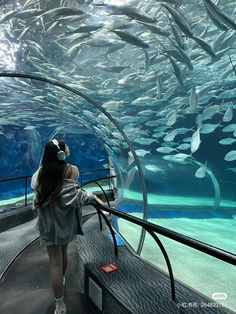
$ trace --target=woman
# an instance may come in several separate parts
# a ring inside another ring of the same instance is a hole
[[[65,160],[69,153],[69,149],[64,141],[58,141],[54,139],[46,144],[41,162],[41,166],[32,177],[32,188],[36,190],[34,205],[38,212],[38,227],[40,235],[40,243],[47,247],[50,262],[51,270],[52,285],[56,304],[55,314],[66,314],[66,309],[63,298],[64,297],[63,286],[65,283],[65,276],[67,265],[67,249],[68,245],[74,238],[76,234],[83,234],[81,223],[81,205],[104,203],[91,193],[87,193],[81,190],[76,182],[79,175],[78,167],[68,164]]]

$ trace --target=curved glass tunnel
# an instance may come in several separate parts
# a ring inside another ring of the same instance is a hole
[[[102,3],[98,1],[6,1],[0,1],[0,72],[23,73],[61,83],[89,97],[91,102],[67,89],[35,79],[11,77],[0,77],[0,179],[29,175],[38,167],[42,149],[46,141],[54,136],[65,138],[71,146],[71,162],[78,164],[79,168],[104,168],[110,156],[117,176],[118,189],[116,207],[123,211],[230,252],[236,253],[236,143],[236,73],[235,69],[236,29],[236,5],[234,1],[216,1],[209,11],[210,0],[188,1],[106,1]],[[220,282],[236,282],[236,276],[231,267],[222,262],[217,263],[214,280],[206,280],[207,284],[202,284],[202,279],[212,275],[208,271],[214,261],[210,258],[197,252],[192,253],[178,244],[163,238],[166,249],[171,256],[175,277],[211,297]],[[143,251],[139,237],[144,235],[139,228],[118,219],[116,228],[132,247],[149,260],[165,271],[165,266],[158,262],[158,253],[149,237],[145,236]],[[1,210],[10,202],[18,203],[23,192],[15,182],[1,184]],[[231,291],[224,291],[229,297],[221,303],[236,311],[236,305]],[[200,266],[198,276],[193,278],[194,268],[190,264],[197,260]],[[189,257],[187,269],[180,268],[186,261],[175,257],[180,255]],[[55,10],[64,4],[65,10]],[[226,285],[221,289],[232,289]],[[105,171],[98,175],[107,175]]]

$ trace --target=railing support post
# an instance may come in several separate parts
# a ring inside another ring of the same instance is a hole
[[[109,221],[106,216],[99,207],[98,205],[94,205],[94,206],[97,210],[98,213],[102,216],[106,223],[111,233],[113,240],[114,248],[115,252],[115,256],[118,256],[118,248],[116,239],[114,230],[113,229]]]
[[[82,172],[80,172],[80,185],[82,189]]]
[[[166,262],[169,274],[171,286],[171,292],[172,300],[174,301],[176,297],[175,294],[175,287],[174,278],[170,261],[168,257],[168,255],[165,249],[160,240],[154,232],[150,230],[146,229],[150,235],[154,238],[155,241],[158,245],[159,246],[164,257]]]
[[[27,186],[28,180],[27,179],[29,178],[25,177],[25,206],[27,206]]]

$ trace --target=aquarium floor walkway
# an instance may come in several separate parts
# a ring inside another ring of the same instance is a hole
[[[2,275],[0,283],[0,313],[9,314],[17,314],[21,313],[28,314],[54,314],[54,308],[53,295],[51,287],[49,262],[45,247],[40,246],[38,236],[35,230],[36,219],[34,219],[21,225],[0,233],[0,244],[1,260],[0,275]],[[79,278],[75,278],[76,268],[76,257],[77,253],[75,241],[68,246],[68,260],[69,260],[66,278],[65,300],[67,307],[67,314],[94,314],[99,313],[97,309],[80,290],[78,282]],[[87,206],[83,208],[83,220],[85,221],[97,211],[93,207]]]
[[[6,273],[0,285],[0,313],[9,314],[17,314],[21,313],[28,314],[54,314],[54,309],[53,295],[50,283],[50,269],[46,249],[39,244],[39,240],[37,240],[25,249],[17,258]],[[65,299],[68,314],[94,314],[99,313],[95,306],[87,299],[87,297],[78,291],[78,285],[77,278],[75,278],[76,256],[77,252],[75,243],[73,242],[69,245],[68,252],[69,262],[66,277]]]
[[[0,283],[4,273],[14,260],[17,256],[19,254],[29,245],[39,237],[39,235],[36,231],[36,219],[30,219],[32,220],[20,224],[13,227],[7,230],[0,232],[0,257],[1,255],[0,262]],[[83,217],[83,221],[85,221],[95,213],[96,213],[96,209],[91,206],[85,206],[82,213]],[[1,219],[0,215],[0,223],[5,223]],[[16,220],[18,216],[17,215],[15,219],[13,216],[13,220]]]

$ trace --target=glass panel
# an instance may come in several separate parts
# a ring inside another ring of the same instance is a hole
[[[212,300],[210,302],[217,302],[225,306],[234,311],[236,310],[235,291],[235,283],[236,279],[235,266],[231,265],[193,249],[159,235],[158,236],[165,248],[169,257],[175,279],[202,293]],[[145,244],[142,252],[142,256],[168,274],[167,266],[161,252],[151,236],[147,234],[145,240]],[[220,300],[220,298],[213,297],[213,294],[222,293],[226,294],[226,298],[224,300]],[[231,246],[228,247],[232,247],[232,239],[231,242]]]
[[[128,243],[134,250],[137,250],[139,242],[141,231],[141,227],[138,226],[132,223],[120,218],[117,218],[113,224],[113,225],[116,229],[124,238]],[[134,216],[137,216],[137,214],[132,212],[133,217]]]
[[[154,210],[149,212],[149,217],[148,221],[153,223],[183,234],[211,245],[236,254],[235,236],[236,238],[236,218],[235,211],[231,211],[227,210],[223,211],[197,211],[191,210],[189,211],[185,210],[174,211],[164,210],[162,211]]]
[[[0,212],[7,210],[13,209],[18,207],[25,206],[25,179],[21,179],[17,180],[4,182],[0,182]],[[27,204],[30,204],[32,201],[32,197],[33,197],[30,184],[30,178],[28,178],[27,183]]]
[[[102,194],[102,191],[100,187],[98,186],[100,185],[105,191],[109,190],[111,186],[110,183],[110,179],[107,179],[101,180],[98,178],[97,180],[95,179],[98,183],[99,185],[98,185],[94,182],[89,183],[84,185],[83,188],[84,189],[87,191],[94,192],[101,192]]]

